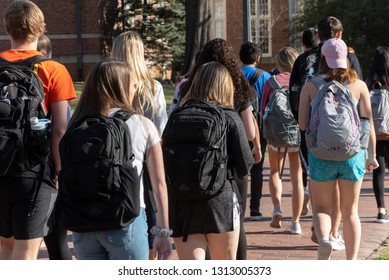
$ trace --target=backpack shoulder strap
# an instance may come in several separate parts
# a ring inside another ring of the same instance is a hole
[[[4,64],[12,64],[24,66],[30,68],[36,74],[38,74],[38,70],[39,68],[38,63],[42,63],[41,62],[50,60],[52,60],[42,55],[37,55],[24,59],[25,60],[14,61],[10,61],[0,57],[0,62]]]
[[[26,59],[34,73],[38,74],[39,69],[39,65],[38,64],[44,61],[52,60],[42,55],[37,55]]]
[[[117,111],[113,116],[115,118],[121,119],[121,120],[125,122],[129,119],[134,115],[134,112],[132,112],[128,110],[121,109]]]
[[[321,76],[316,76],[310,80],[318,89],[320,89],[327,83],[323,77]]]
[[[261,76],[264,71],[265,70],[260,69],[256,69],[255,73],[253,75],[249,80],[249,84],[252,86],[254,86],[258,80],[260,76]]]
[[[274,75],[269,78],[269,82],[271,86],[274,90],[282,88],[281,87],[281,86]]]

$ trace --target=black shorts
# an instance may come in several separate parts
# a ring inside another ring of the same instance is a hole
[[[36,170],[27,171],[22,177],[0,177],[0,236],[7,238],[13,237],[18,240],[31,239],[45,236],[52,230],[52,213],[57,195],[57,191],[53,183],[50,179],[50,173],[49,168],[46,168],[44,179],[40,185],[38,184],[39,168]]]

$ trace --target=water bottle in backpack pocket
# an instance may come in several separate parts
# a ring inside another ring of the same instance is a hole
[[[49,125],[51,121],[47,119],[39,119],[36,117],[32,117],[30,120],[31,136],[31,140],[37,144],[42,143],[46,143],[49,138]]]

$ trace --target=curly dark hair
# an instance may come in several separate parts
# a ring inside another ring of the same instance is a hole
[[[244,104],[248,102],[256,96],[256,93],[249,84],[244,75],[241,69],[242,66],[233,49],[226,40],[218,38],[209,41],[205,44],[198,58],[189,74],[188,79],[182,86],[180,90],[180,96],[181,98],[185,96],[192,84],[193,79],[196,72],[200,66],[206,63],[214,61],[218,62],[226,67],[232,78],[234,86],[234,103]]]

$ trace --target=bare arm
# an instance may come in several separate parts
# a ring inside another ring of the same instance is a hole
[[[158,211],[156,214],[156,224],[158,228],[163,229],[169,229],[168,214],[168,201],[167,188],[165,180],[165,176],[162,151],[160,142],[155,145],[151,147],[147,150],[147,154],[146,159],[148,169]],[[156,236],[154,240],[153,248],[154,252],[158,252],[158,259],[167,259],[170,255],[172,251],[171,241],[169,237],[160,237]]]
[[[59,171],[61,169],[61,165],[59,151],[59,143],[65,132],[66,132],[68,120],[67,119],[68,105],[68,101],[64,100],[65,101],[60,101],[53,104],[51,106],[52,133],[51,138],[51,154],[53,158],[55,166],[55,171]]]
[[[300,129],[304,131],[306,131],[309,125],[310,109],[310,103],[312,99],[313,99],[315,95],[317,90],[316,86],[313,83],[309,82],[302,88],[299,103],[298,117]]]
[[[258,163],[262,158],[261,148],[260,141],[260,133],[258,125],[256,120],[254,116],[252,116],[253,121],[255,128],[255,136],[253,140],[252,141],[253,144],[252,153],[254,160],[254,164]]]
[[[239,114],[243,122],[247,137],[248,140],[252,142],[256,135],[256,130],[255,126],[253,122],[253,115],[252,110],[253,110],[252,106],[250,106]]]

